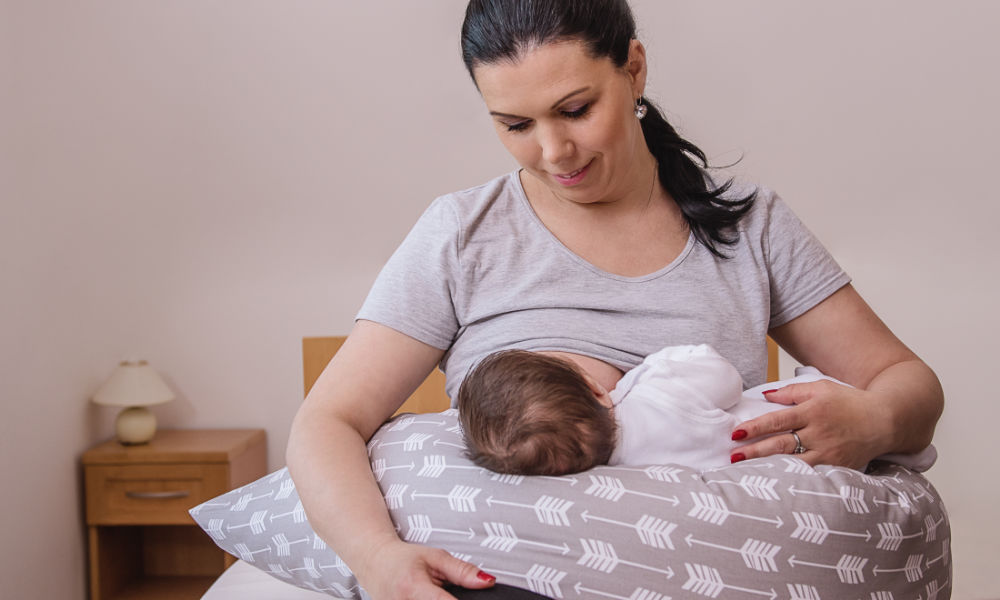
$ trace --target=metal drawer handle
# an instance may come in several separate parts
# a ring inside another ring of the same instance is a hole
[[[190,493],[190,491],[180,491],[147,492],[125,491],[126,497],[136,499],[176,499],[188,497]]]

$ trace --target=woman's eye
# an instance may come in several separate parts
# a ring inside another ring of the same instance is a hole
[[[586,104],[576,109],[562,111],[563,115],[571,119],[577,119],[582,117],[586,115],[590,108],[590,104]]]
[[[526,129],[529,125],[529,121],[522,121],[515,123],[502,123],[507,129],[507,131],[514,132],[522,131]]]

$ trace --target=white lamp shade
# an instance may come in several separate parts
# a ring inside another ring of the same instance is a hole
[[[131,362],[125,360],[115,370],[109,378],[93,397],[93,401],[100,405],[128,407],[154,405],[169,402],[175,398],[173,393],[155,370],[144,361]]]

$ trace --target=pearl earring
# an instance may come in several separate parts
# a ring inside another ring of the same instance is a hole
[[[637,119],[642,120],[646,115],[648,110],[646,105],[641,102],[641,95],[636,101],[634,112]]]

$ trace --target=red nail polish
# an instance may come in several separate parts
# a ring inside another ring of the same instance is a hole
[[[766,395],[778,391],[778,389],[770,389],[772,390],[763,391],[762,394]]]
[[[489,574],[482,571],[477,572],[477,578],[481,580],[486,582],[491,583],[495,582],[495,576]]]
[[[748,435],[748,431],[741,429],[735,430],[732,434],[731,439],[734,441],[745,439]]]
[[[742,461],[746,459],[746,456],[742,453],[735,453],[731,455],[731,464],[736,463]]]

